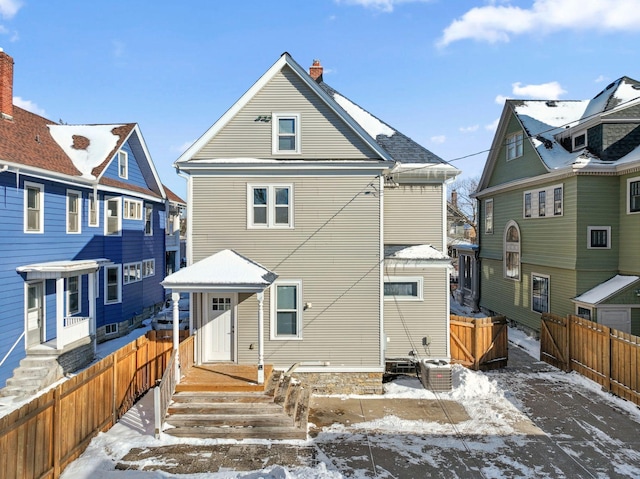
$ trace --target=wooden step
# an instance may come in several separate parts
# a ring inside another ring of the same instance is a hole
[[[292,418],[283,414],[266,414],[180,414],[170,415],[167,419],[167,423],[175,427],[194,426],[203,427],[250,427],[254,428],[295,426]]]
[[[168,415],[177,414],[252,414],[256,413],[275,414],[282,413],[282,407],[272,403],[257,403],[253,402],[245,403],[203,403],[190,402],[186,403],[175,403],[169,406],[168,411]]]
[[[187,403],[273,403],[273,397],[262,393],[228,393],[206,392],[176,392],[172,398],[174,402]]]
[[[166,429],[164,433],[177,437],[203,438],[234,439],[261,439],[282,440],[307,439],[307,433],[306,429],[291,427],[263,427],[259,428],[251,427],[210,427],[179,427]]]

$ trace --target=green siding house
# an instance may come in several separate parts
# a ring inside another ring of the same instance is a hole
[[[640,333],[640,84],[626,76],[609,85],[591,100],[578,101],[540,100],[507,100],[498,127],[475,197],[479,207],[480,308],[490,313],[502,314],[528,328],[539,331],[541,313],[575,314],[636,335]]]

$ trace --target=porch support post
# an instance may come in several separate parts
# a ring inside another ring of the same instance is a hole
[[[89,333],[93,338],[93,347],[94,353],[96,350],[96,315],[95,311],[96,301],[96,272],[92,272],[88,274],[88,284],[89,306]]]
[[[64,346],[64,299],[64,278],[57,278],[56,281],[56,349],[62,350]]]
[[[257,383],[260,384],[264,384],[264,315],[263,311],[264,295],[264,291],[260,291],[262,292],[257,293],[257,297],[259,305],[258,314],[258,360]]]
[[[180,381],[180,369],[179,346],[179,302],[180,294],[176,292],[172,292],[171,296],[172,300],[173,308],[173,348],[176,353],[176,359],[175,363],[176,371],[176,382],[179,383]]]

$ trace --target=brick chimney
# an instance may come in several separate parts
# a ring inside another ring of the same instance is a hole
[[[457,192],[456,190],[452,190],[451,195],[451,204],[455,207],[457,208]]]
[[[313,64],[312,65],[309,69],[309,74],[316,82],[320,82],[323,81],[323,68],[320,63],[320,61],[316,59],[317,60],[313,60]]]
[[[13,66],[14,62],[12,57],[7,54],[0,48],[0,117],[3,119],[13,119]]]

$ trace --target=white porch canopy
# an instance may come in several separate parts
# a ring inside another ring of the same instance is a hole
[[[226,249],[201,260],[166,277],[162,283],[163,287],[172,291],[173,314],[173,335],[174,349],[178,350],[179,316],[179,298],[180,292],[200,293],[214,293],[233,292],[256,293],[259,305],[258,314],[258,384],[264,383],[264,324],[263,315],[264,292],[277,278],[277,274],[250,259],[243,256],[232,250]]]
[[[96,274],[100,267],[112,262],[106,258],[87,260],[65,260],[31,264],[16,268],[17,272],[24,275],[26,281],[32,281],[52,279],[56,280],[56,334],[55,345],[56,349],[61,350],[68,344],[76,340],[93,334],[95,341],[96,323],[95,303],[96,299]],[[65,317],[64,298],[65,291],[64,278],[88,275],[89,309],[89,318],[71,317]]]

